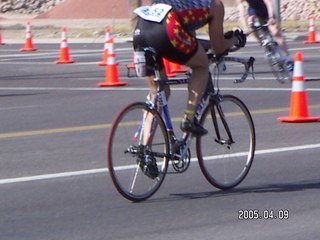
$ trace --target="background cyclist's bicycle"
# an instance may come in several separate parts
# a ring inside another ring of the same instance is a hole
[[[265,55],[267,59],[270,66],[272,72],[275,77],[280,83],[284,83],[292,81],[293,69],[293,61],[286,61],[285,56],[278,43],[274,39],[269,30],[268,25],[263,23],[256,17],[252,25],[253,31],[257,33],[257,36],[261,45],[265,50]]]

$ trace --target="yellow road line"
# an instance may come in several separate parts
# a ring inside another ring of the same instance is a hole
[[[111,123],[109,124],[91,125],[75,127],[49,129],[47,129],[28,131],[19,132],[5,133],[0,134],[0,139],[18,137],[30,136],[41,135],[59,133],[73,132],[94,130],[105,129],[106,129],[111,127]],[[274,109],[270,109],[252,110],[250,111],[252,115],[271,113],[275,113],[280,112],[289,111],[289,108],[272,108]],[[320,108],[320,104],[316,105],[311,105],[307,108],[311,109],[315,109]],[[172,118],[172,122],[176,122],[181,120],[181,118]]]
[[[289,111],[289,108],[272,108],[274,109],[270,109],[254,110],[250,111],[250,112],[252,115],[257,114],[274,113],[280,112]],[[310,109],[315,109],[320,108],[320,104],[316,104],[318,105],[311,105],[307,107]]]
[[[18,132],[6,133],[0,134],[0,138],[5,138],[20,137],[27,136],[40,135],[58,133],[72,132],[83,131],[92,130],[110,128],[111,126],[111,124],[103,124],[99,125],[93,125],[85,126],[73,127],[65,128],[47,129],[30,131]]]

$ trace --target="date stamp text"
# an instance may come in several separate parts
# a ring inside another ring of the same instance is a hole
[[[276,220],[274,219],[283,220],[288,220],[289,218],[289,210],[285,209],[274,210],[270,209],[261,210],[257,209],[240,209],[238,212],[238,219],[241,220]]]

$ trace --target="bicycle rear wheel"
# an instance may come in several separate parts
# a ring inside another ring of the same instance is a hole
[[[255,147],[255,134],[254,125],[250,114],[247,108],[241,100],[231,95],[224,95],[209,103],[201,117],[200,122],[209,133],[196,139],[196,147],[199,164],[202,172],[210,184],[222,190],[233,188],[244,180],[250,169],[254,157]]]
[[[169,141],[165,125],[159,113],[155,110],[150,110],[146,103],[138,102],[129,105],[122,110],[115,119],[110,130],[107,146],[107,160],[109,173],[114,184],[119,193],[124,197],[132,201],[141,201],[150,197],[158,190],[164,179],[167,171],[169,150]],[[146,158],[151,159],[156,164],[153,164],[158,174],[152,176],[148,175],[145,169],[146,164],[144,162]],[[146,119],[149,119],[150,127],[147,128]]]

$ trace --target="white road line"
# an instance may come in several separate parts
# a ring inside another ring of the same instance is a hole
[[[4,179],[0,179],[0,185],[4,184],[17,183],[46,180],[61,178],[67,177],[71,177],[85,175],[95,174],[100,173],[104,173],[108,172],[108,168],[100,168],[98,169],[94,169],[78,171],[65,172],[49,174],[38,175],[32,176],[13,178]],[[307,150],[311,149],[320,148],[320,143],[316,144],[313,144],[296,146],[277,148],[258,150],[255,153],[255,155],[258,155],[269,154],[287,152],[294,151]],[[119,167],[119,170],[124,170],[129,169],[134,167],[136,167],[132,165],[129,165],[125,166]],[[197,159],[192,157],[191,161],[197,161]],[[213,156],[214,159],[218,158],[215,156]]]
[[[1,55],[1,58],[10,57],[24,57],[29,58],[27,57],[33,58],[39,56],[58,55],[59,53],[59,48],[55,49],[57,50],[49,49],[48,51],[48,49],[41,52],[24,53],[20,53],[17,49],[13,51],[17,53]],[[74,54],[78,54],[79,56],[88,55],[95,55],[100,53],[102,54],[103,53],[103,49],[97,50],[97,49],[77,50],[73,50],[71,47],[70,49],[70,53],[73,57]],[[115,53],[123,54],[127,54],[125,52],[131,50],[129,51],[133,51],[133,49],[131,48],[120,48],[115,50]],[[10,50],[5,50],[8,51]],[[1,50],[0,52],[1,54]]]
[[[19,59],[19,61],[15,61],[12,59],[3,59],[1,60],[1,64],[13,65],[17,64],[15,65],[56,65],[54,62],[55,58],[54,60],[53,57],[51,62],[44,62],[34,61],[30,62],[20,61],[24,59]],[[69,66],[75,66],[92,65],[98,65],[96,64],[100,61],[98,59],[97,61],[91,62],[75,62],[71,65]],[[128,64],[129,62],[129,60],[117,60],[118,63]],[[42,59],[40,58],[34,58],[37,59]],[[75,56],[71,56],[71,58],[73,57]]]
[[[107,170],[107,168],[103,168],[99,169],[85,170],[81,171],[67,172],[60,173],[48,174],[34,176],[24,177],[15,178],[3,179],[0,180],[0,184],[19,183],[23,182],[36,181],[53,179],[66,177],[70,177],[82,175],[94,174],[99,173],[106,172]]]
[[[39,105],[31,105],[27,106],[22,106],[8,107],[2,107],[1,106],[0,111],[3,110],[14,110],[19,109],[34,108],[39,107]]]
[[[32,53],[28,54],[27,53],[23,54],[11,54],[1,55],[1,61],[2,63],[17,64],[14,60],[19,59],[19,64],[23,63],[24,64],[29,64],[21,61],[24,60],[51,59],[49,58],[57,57],[59,54],[59,49],[54,51],[52,50],[45,52]],[[74,58],[87,56],[98,56],[102,55],[104,49],[100,50],[72,50],[71,48],[70,52],[70,56]],[[124,52],[129,50],[129,48],[122,48],[115,50],[116,54],[126,54],[128,53]],[[118,60],[118,62],[122,62],[123,61],[127,62],[131,60]],[[42,64],[48,64],[43,62],[38,62]],[[132,48],[131,49],[133,52]],[[30,63],[33,64],[35,63]]]
[[[94,88],[69,88],[49,87],[0,87],[0,91],[147,91],[150,89],[147,87],[122,87]],[[239,88],[233,87],[235,88],[220,88],[220,90],[227,91],[225,90],[232,91],[291,91],[291,87],[285,88],[262,88],[264,87],[258,88]],[[171,90],[180,91],[184,91],[188,88],[184,87],[172,87]],[[320,88],[307,88],[307,91],[317,92],[320,91]],[[123,80],[127,80],[131,78],[123,78]],[[94,78],[90,78],[90,80],[94,80]]]

